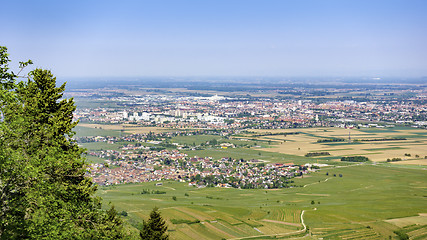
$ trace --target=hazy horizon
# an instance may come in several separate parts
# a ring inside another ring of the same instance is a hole
[[[354,1],[324,0],[278,1],[189,1],[126,1],[122,2],[108,1],[75,1],[69,2],[44,0],[40,1],[9,1],[2,4],[3,10],[1,18],[4,23],[0,45],[6,46],[13,62],[10,67],[15,70],[20,60],[33,59],[35,67],[50,69],[58,78],[133,78],[174,76],[179,77],[199,77],[218,76],[222,77],[347,78],[419,78],[427,76],[427,17],[425,13],[427,2],[419,0],[409,1],[398,0]]]

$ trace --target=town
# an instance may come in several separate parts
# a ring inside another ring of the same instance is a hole
[[[104,123],[134,123],[143,126],[153,126],[169,128],[238,129],[274,129],[329,126],[340,127],[383,127],[389,125],[402,125],[419,128],[427,128],[426,105],[427,94],[422,87],[413,86],[412,88],[385,92],[375,89],[371,92],[367,89],[357,89],[361,93],[353,96],[346,96],[354,89],[339,89],[332,92],[325,90],[313,90],[302,97],[294,92],[268,92],[270,96],[257,96],[238,94],[217,95],[193,96],[180,92],[172,94],[166,91],[123,93],[122,89],[101,89],[96,93],[90,93],[85,90],[73,90],[66,96],[72,96],[81,101],[101,102],[108,106],[85,107],[85,103],[76,109],[75,118],[81,122]],[[324,97],[325,93],[329,97]]]
[[[291,178],[300,177],[320,169],[317,163],[295,164],[291,161],[278,163],[263,160],[259,158],[231,157],[225,155],[220,157],[188,155],[189,151],[219,150],[230,148],[250,149],[260,147],[258,142],[250,142],[243,138],[234,137],[250,133],[252,137],[256,136],[254,130],[296,129],[286,134],[298,134],[298,129],[305,128],[326,127],[355,129],[388,128],[400,126],[424,129],[427,127],[426,105],[427,95],[424,89],[412,86],[389,88],[386,93],[380,86],[370,91],[366,89],[352,88],[302,88],[282,90],[259,90],[263,94],[254,94],[253,91],[228,93],[221,95],[221,91],[210,94],[195,94],[182,91],[172,92],[166,89],[159,89],[139,91],[130,91],[119,88],[99,89],[96,93],[78,89],[67,92],[67,96],[75,97],[78,105],[73,118],[83,124],[98,124],[100,131],[104,124],[125,126],[152,127],[161,128],[166,131],[135,134],[125,134],[126,128],[121,128],[119,136],[87,136],[74,138],[80,144],[99,142],[110,144],[119,144],[119,149],[88,150],[87,155],[104,161],[91,164],[89,174],[95,183],[105,186],[119,184],[171,180],[187,183],[193,187],[271,188],[298,187]],[[178,136],[217,136],[221,138],[220,142],[214,138],[196,143],[179,143],[170,140]],[[329,152],[310,152],[304,156],[328,156]],[[318,143],[334,141],[348,141],[343,138],[326,139],[317,139]],[[407,140],[403,138],[389,138],[381,140],[385,141]],[[95,104],[102,101],[103,105]]]

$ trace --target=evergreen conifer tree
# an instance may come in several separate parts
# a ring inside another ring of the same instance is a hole
[[[146,240],[168,240],[169,238],[170,237],[166,234],[167,228],[167,226],[160,214],[157,207],[155,208],[154,208],[150,214],[150,217],[147,222],[145,220],[143,223],[143,228],[141,232],[140,233],[141,239]]]
[[[49,70],[36,69],[30,72],[27,81],[15,82],[17,76],[8,69],[7,65],[9,61],[5,47],[0,47],[0,179],[0,239],[118,239],[126,237],[123,230],[122,222],[113,207],[107,211],[101,210],[101,199],[94,196],[96,189],[91,180],[85,176],[87,166],[82,155],[83,151],[72,138],[74,134],[72,130],[77,124],[73,119],[74,104],[73,99],[62,99],[66,84],[56,87],[56,79]]]

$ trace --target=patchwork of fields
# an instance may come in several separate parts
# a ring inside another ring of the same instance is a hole
[[[112,203],[119,212],[127,211],[126,219],[132,232],[136,230],[154,207],[159,208],[168,225],[171,239],[320,239],[398,239],[396,231],[413,239],[427,239],[427,174],[426,170],[427,140],[427,131],[409,128],[359,129],[314,128],[307,129],[269,130],[272,134],[299,131],[297,135],[276,135],[260,136],[265,130],[224,139],[217,135],[179,136],[168,140],[180,144],[198,145],[214,139],[219,142],[229,142],[235,144],[237,148],[216,148],[207,146],[198,150],[182,150],[190,156],[221,158],[226,157],[263,160],[269,162],[290,162],[301,164],[318,162],[329,164],[317,172],[293,179],[298,187],[285,189],[263,189],[201,188],[191,187],[186,183],[164,181],[162,186],[156,186],[154,182],[148,183],[101,187],[98,193],[104,200],[105,204]],[[117,128],[91,125],[79,126],[77,134],[106,136],[113,134],[119,137],[121,127]],[[406,140],[353,142],[328,142],[318,143],[317,139],[334,138],[348,138],[349,131],[352,139],[406,138]],[[125,142],[111,144],[97,142],[82,144],[90,150],[111,149],[118,150]],[[363,155],[374,161],[362,164],[338,161],[341,156]],[[330,152],[329,156],[303,157],[307,152]],[[144,189],[165,191],[165,194],[141,194]],[[141,129],[132,125],[133,131],[164,131],[164,129]],[[401,162],[385,163],[386,158],[402,158]],[[95,162],[103,160],[92,158],[88,159]]]
[[[275,146],[262,149],[265,151],[282,153],[294,155],[303,156],[307,153],[312,152],[329,152],[331,156],[321,157],[315,157],[321,159],[338,159],[344,156],[351,156],[360,155],[368,157],[371,161],[386,161],[387,159],[398,158],[405,160],[411,160],[410,164],[427,165],[427,159],[424,158],[427,156],[427,131],[422,129],[406,128],[376,128],[354,129],[332,128],[313,128],[309,129],[262,130],[254,131],[258,134],[269,132],[275,134],[281,133],[300,132],[300,134],[286,136],[282,135],[262,136],[257,138],[261,140],[269,140],[274,141]],[[330,138],[342,138],[347,140],[343,142],[326,142],[318,143],[317,140],[322,139],[327,139]],[[407,140],[363,141],[354,141],[358,139],[368,140],[377,139],[391,139],[394,138],[404,138]],[[349,134],[351,139],[350,143],[348,142]],[[405,164],[403,161],[396,164]],[[412,156],[404,156],[409,153]]]
[[[135,225],[147,217],[152,208],[159,207],[169,226],[169,233],[172,239],[240,239],[248,237],[252,239],[284,238],[295,237],[334,239],[383,239],[395,235],[392,231],[417,226],[415,234],[422,236],[427,229],[423,218],[416,218],[419,214],[425,212],[427,199],[427,175],[425,170],[398,168],[380,164],[378,165],[355,165],[347,167],[331,167],[295,180],[301,187],[271,190],[248,190],[217,188],[200,188],[190,187],[186,183],[164,182],[162,186],[157,186],[153,183],[114,186],[101,188],[99,195],[107,202],[112,202],[118,210],[128,212],[127,220]],[[159,190],[165,191],[167,194],[141,194],[142,189]],[[416,222],[408,220],[402,225],[396,224],[392,219],[415,217]],[[305,231],[301,221],[301,211],[305,211],[303,219],[309,230]],[[344,177],[337,177],[340,173]]]

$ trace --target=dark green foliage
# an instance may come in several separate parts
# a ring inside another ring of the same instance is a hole
[[[86,169],[85,161],[82,157],[83,150],[71,139],[73,135],[72,128],[78,124],[72,121],[75,108],[73,100],[62,99],[65,84],[56,88],[56,80],[50,71],[38,69],[30,72],[27,81],[15,83],[16,74],[8,73],[5,48],[1,47],[0,76],[0,112],[2,119],[0,126],[0,239],[115,239],[124,237],[122,223],[114,208],[107,211],[101,211],[101,199],[94,196],[96,189],[91,180],[85,177]],[[22,68],[31,62],[21,63]]]
[[[328,138],[326,139],[318,139],[317,141],[318,143],[329,142],[343,142],[347,140],[343,138]]]
[[[357,139],[354,141],[362,141],[366,142],[375,141],[392,141],[407,140],[406,138],[377,138],[375,139]]]
[[[206,198],[210,199],[223,200],[223,198],[219,197],[206,196]]]
[[[169,237],[166,233],[167,229],[167,226],[165,222],[161,216],[159,210],[158,212],[158,208],[154,208],[150,214],[150,218],[146,221],[143,222],[143,228],[140,233],[140,235],[141,239],[148,240],[165,240],[169,239]]]
[[[408,240],[409,238],[409,236],[403,231],[397,230],[393,232],[399,237],[397,238],[400,240]]]
[[[14,85],[14,81],[17,76],[17,75],[12,72],[9,71],[9,69],[8,65],[10,61],[8,57],[7,50],[7,48],[3,46],[0,46],[0,89],[3,90],[10,90]],[[28,61],[28,62],[20,64],[21,69],[30,64],[32,64],[31,60]]]
[[[154,194],[166,194],[166,191],[154,190],[153,189],[151,193]]]
[[[170,221],[174,224],[191,224],[200,223],[200,220],[195,220],[191,221],[193,220],[177,219],[171,219]]]
[[[143,194],[149,194],[152,193],[148,190],[150,189],[142,189],[144,190],[140,193]]]
[[[165,191],[155,190],[151,190],[151,191],[148,189],[142,189],[144,190],[140,193],[143,194],[166,194],[166,193]]]
[[[306,154],[305,153],[305,157],[321,156],[326,156],[331,154],[328,152],[311,152]]]
[[[370,160],[366,157],[362,156],[350,156],[348,157],[343,157],[342,156],[341,161],[356,162],[365,162]]]
[[[391,162],[402,161],[402,159],[400,158],[393,158],[391,159],[387,159],[387,162]]]

